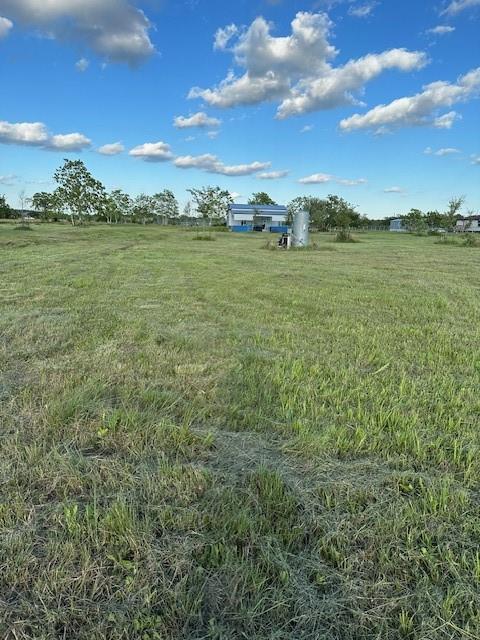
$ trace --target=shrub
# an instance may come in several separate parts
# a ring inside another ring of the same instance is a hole
[[[467,234],[463,241],[463,246],[468,247],[473,247],[480,248],[480,238],[476,237],[473,233],[468,233],[470,234]]]
[[[334,240],[335,242],[344,243],[353,243],[358,242],[351,234],[349,229],[340,229],[338,230]]]

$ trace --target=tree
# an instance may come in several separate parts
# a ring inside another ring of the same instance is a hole
[[[214,187],[208,186],[200,189],[188,189],[188,190],[196,204],[196,208],[204,220],[224,220],[227,214],[229,204],[233,203],[233,199],[229,191],[223,190],[219,186]]]
[[[347,229],[351,227],[359,226],[361,222],[361,217],[359,213],[355,211],[355,207],[340,197],[335,195],[330,195],[323,199],[307,196],[295,198],[288,206],[289,218],[290,222],[297,211],[303,210],[308,211],[311,225],[322,231],[326,231],[332,228],[338,228]]]
[[[406,227],[408,231],[419,234],[425,232],[428,227],[425,216],[421,210],[414,208],[412,208],[409,212],[404,218],[404,222]]]
[[[54,217],[56,210],[56,199],[54,194],[46,192],[37,192],[32,196],[31,201],[31,205],[35,211],[39,213],[41,219],[46,221]]]
[[[252,195],[248,202],[249,205],[276,205],[277,203],[265,192],[257,192],[252,194]]]
[[[137,196],[133,201],[132,212],[134,222],[145,224],[150,223],[154,221],[154,205],[151,197],[143,193]]]
[[[13,209],[7,203],[4,195],[0,195],[0,218],[7,219],[9,219],[15,217]]]
[[[429,211],[425,214],[425,219],[427,226],[431,229],[438,229],[443,227],[444,223],[444,219],[443,215],[439,212],[435,210]]]
[[[101,182],[95,179],[90,173],[82,161],[65,159],[63,166],[58,169],[54,174],[54,178],[58,186],[55,192],[59,202],[69,213],[72,225],[83,223],[86,217],[100,211],[105,203],[105,189]]]
[[[132,202],[130,196],[119,189],[116,189],[109,193],[105,193],[105,194],[101,201],[98,218],[110,224],[117,224],[129,216],[131,212]]]
[[[179,207],[178,202],[173,192],[165,188],[163,191],[152,196],[152,201],[155,215],[162,220],[163,224],[166,224],[169,218],[178,218],[179,214]]]
[[[443,214],[444,225],[447,231],[453,231],[456,225],[457,220],[459,216],[459,212],[463,205],[465,201],[465,196],[456,196],[458,197],[453,197],[449,200],[448,207],[447,211]]]

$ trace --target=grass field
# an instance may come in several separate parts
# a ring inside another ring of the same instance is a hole
[[[316,237],[320,251],[265,251],[265,237],[214,233],[214,241],[198,241],[196,233],[158,227],[72,228],[45,224],[26,232],[0,224],[0,638],[9,640],[328,639],[474,639],[480,637],[480,249],[435,244],[435,238],[383,233],[361,235],[360,243],[339,245],[323,234]]]

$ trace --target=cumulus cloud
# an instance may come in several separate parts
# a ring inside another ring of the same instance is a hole
[[[201,111],[187,117],[183,116],[178,116],[174,118],[174,126],[177,128],[192,128],[197,127],[202,128],[219,126],[221,124],[221,120],[213,117],[209,117],[206,113]]]
[[[173,154],[170,145],[161,141],[151,143],[145,143],[132,148],[129,152],[130,156],[141,159],[148,162],[164,162],[173,159]]]
[[[230,165],[226,165],[216,156],[212,154],[202,154],[204,155],[194,156],[190,155],[177,157],[174,162],[175,166],[182,169],[196,168],[211,173],[234,177],[251,175],[270,167],[271,162],[260,162],[256,161],[249,164]]]
[[[91,146],[91,140],[82,134],[78,133],[71,133],[69,134],[60,134],[51,136],[48,147],[53,150],[72,151],[78,151]]]
[[[454,16],[463,11],[467,9],[480,6],[480,0],[452,0],[441,14]]]
[[[257,177],[260,179],[265,180],[271,180],[280,179],[287,176],[290,172],[287,170],[279,170],[277,171],[272,171],[259,173]]]
[[[13,25],[12,21],[6,18],[0,16],[0,39],[2,39],[6,37],[9,33],[13,26]]]
[[[480,154],[475,154],[471,155],[471,164],[474,165],[480,165]]]
[[[317,173],[299,179],[299,183],[304,184],[323,184],[327,183],[332,182],[346,186],[352,186],[359,185],[367,183],[367,180],[363,178],[355,179],[345,179],[337,177],[333,175],[322,173]]]
[[[38,147],[51,150],[80,151],[91,146],[91,142],[87,137],[80,133],[58,134],[54,135],[50,134],[45,124],[40,122],[34,122],[12,123],[5,121],[0,121],[0,144],[13,144],[27,146]]]
[[[306,125],[299,131],[302,133],[306,133],[311,131],[315,128],[314,127],[313,125]]]
[[[237,26],[233,23],[223,28],[219,28],[215,34],[214,45],[214,49],[219,50],[225,50],[228,44],[231,40],[237,34],[239,30]]]
[[[455,31],[455,27],[444,25],[440,25],[433,28],[428,29],[426,32],[428,34],[439,35],[443,35],[454,32]]]
[[[98,149],[99,154],[110,156],[117,155],[123,152],[125,149],[124,145],[120,142],[116,142],[115,143],[105,144]]]
[[[458,115],[454,112],[449,112],[440,116],[435,116],[438,110],[466,100],[478,94],[480,89],[480,67],[479,67],[458,78],[456,83],[441,81],[431,83],[423,87],[423,91],[415,95],[397,99],[386,105],[379,105],[364,114],[356,114],[340,121],[340,129],[347,132],[362,129],[375,129],[384,128],[388,130],[400,127],[430,125],[439,128],[450,128]]]
[[[247,30],[235,34],[235,41],[231,48],[235,64],[245,71],[240,76],[231,70],[218,86],[205,89],[194,87],[189,91],[189,98],[201,98],[208,104],[222,108],[257,104],[268,101],[280,101],[277,115],[280,119],[317,110],[333,108],[340,105],[358,103],[353,94],[362,92],[365,84],[387,69],[409,71],[421,68],[428,60],[423,52],[394,49],[378,54],[371,54],[337,67],[332,66],[331,61],[339,53],[329,41],[332,23],[325,13],[298,12],[291,24],[291,35],[279,37],[271,36],[272,25],[261,17],[255,19]]]
[[[2,10],[8,17],[28,28],[32,28],[47,37],[65,41],[71,41],[87,46],[101,56],[113,62],[125,62],[131,64],[136,64],[143,61],[155,51],[149,36],[150,23],[142,11],[134,6],[127,0],[50,0],[2,0],[1,4]]]
[[[394,186],[383,189],[384,193],[388,193],[399,194],[405,193],[405,190],[401,187],[397,186]]]
[[[89,66],[89,61],[85,58],[81,58],[76,62],[75,67],[79,72],[85,72]]]

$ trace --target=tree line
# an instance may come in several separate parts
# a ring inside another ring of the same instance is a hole
[[[233,201],[230,192],[217,186],[188,189],[191,199],[181,213],[178,201],[171,190],[165,189],[152,195],[143,194],[133,197],[119,188],[108,192],[103,184],[92,175],[82,161],[65,159],[62,165],[54,173],[55,189],[51,192],[37,192],[27,200],[34,216],[45,221],[55,221],[67,219],[75,226],[92,220],[112,224],[129,222],[143,224],[193,222],[203,218],[211,224],[225,224],[228,207]],[[391,217],[380,220],[373,220],[359,213],[356,207],[337,195],[329,195],[325,198],[302,196],[293,199],[287,206],[289,222],[298,210],[308,210],[312,227],[320,231],[335,229],[359,229],[371,227],[388,228]],[[445,214],[434,211],[426,213],[414,208],[402,218],[407,229],[416,232],[439,227],[452,230],[464,201],[462,197],[452,199]],[[278,204],[265,192],[253,193],[248,204],[271,205]],[[8,206],[4,197],[0,195],[0,218],[15,218],[20,214]]]

